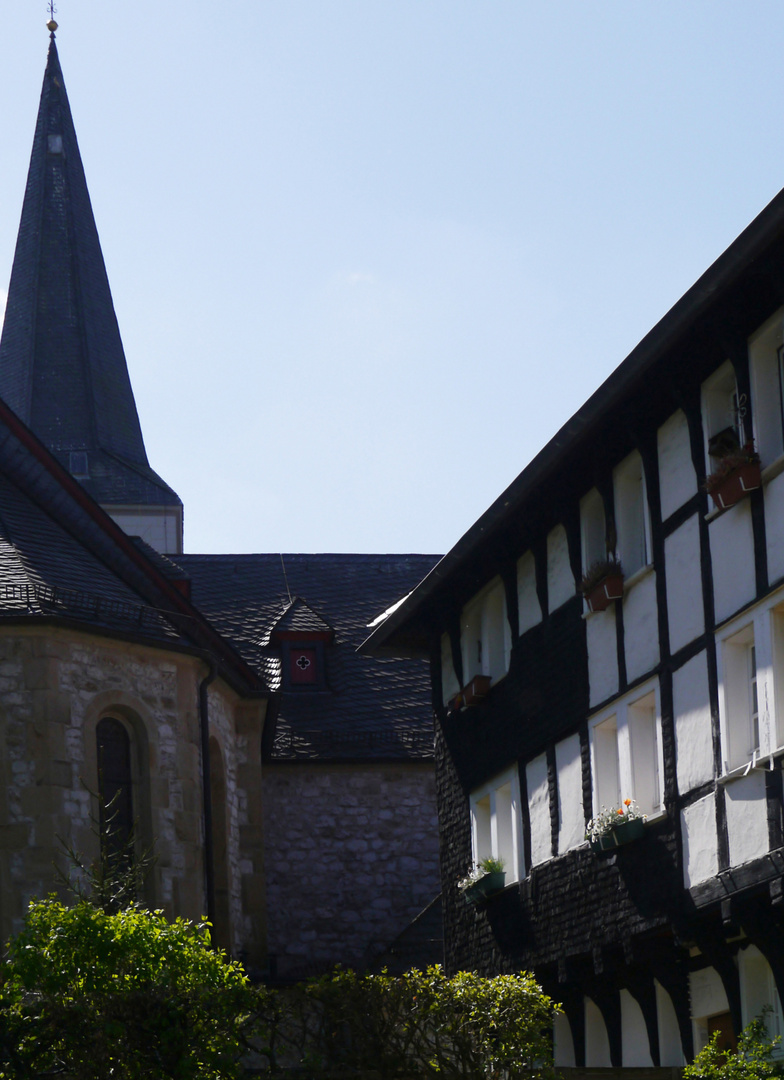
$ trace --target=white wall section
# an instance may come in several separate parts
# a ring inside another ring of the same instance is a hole
[[[715,813],[715,796],[711,794],[681,810],[681,825],[683,844],[684,872],[684,886],[688,888],[718,874],[717,839]]]
[[[575,734],[556,744],[555,751],[557,772],[560,826],[559,830],[558,851],[562,853],[584,842],[585,832],[585,817],[583,809],[581,754],[579,735]]]
[[[695,514],[665,539],[665,564],[667,599],[667,611],[671,653],[674,653],[704,632],[704,616],[700,562],[699,517]]]
[[[747,498],[713,520],[709,530],[713,577],[716,623],[728,618],[742,606],[754,599],[756,592],[755,567],[752,526],[749,499]]]
[[[624,641],[627,676],[629,681],[635,680],[651,670],[659,662],[659,637],[656,594],[656,575],[652,572],[647,574],[634,584],[627,592],[623,602],[624,620]]]
[[[526,776],[531,836],[531,863],[535,865],[552,858],[551,824],[550,819],[549,794],[546,755],[542,754],[526,765]]]
[[[697,493],[697,480],[691,457],[688,426],[685,414],[679,409],[658,430],[658,452],[661,510],[662,520],[665,520],[686,501]]]
[[[593,614],[586,621],[589,685],[589,698],[591,706],[597,705],[619,691],[616,626],[614,606],[612,605],[605,612]]]
[[[767,811],[764,773],[757,770],[744,777],[740,777],[725,786],[725,801],[730,853],[730,865],[736,866],[766,854],[769,849]]]
[[[676,771],[679,793],[684,794],[713,777],[714,769],[712,735],[706,653],[701,652],[673,674],[673,700],[675,723]]]

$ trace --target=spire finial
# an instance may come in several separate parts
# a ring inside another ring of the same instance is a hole
[[[58,25],[54,18],[57,9],[56,8],[54,0],[48,0],[48,5],[50,18],[47,23],[47,27],[54,38],[54,32],[58,29]]]

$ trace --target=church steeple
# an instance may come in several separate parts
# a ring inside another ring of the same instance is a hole
[[[126,531],[142,534],[154,547],[171,552],[181,550],[182,505],[178,497],[149,466],[59,60],[52,24],[51,41],[42,91],[0,345],[0,395]]]

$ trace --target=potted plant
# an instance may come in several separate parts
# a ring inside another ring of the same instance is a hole
[[[605,558],[595,561],[588,569],[580,584],[580,590],[588,605],[590,611],[595,612],[604,611],[612,601],[623,597],[623,571],[621,563],[616,556],[608,554]]]
[[[738,502],[749,492],[761,487],[761,469],[759,456],[755,450],[752,442],[748,442],[744,446],[729,452],[721,457],[715,470],[705,478],[704,488],[710,495],[717,508],[726,509]]]
[[[633,800],[625,799],[622,806],[609,809],[603,806],[598,814],[587,823],[585,838],[589,841],[592,850],[597,853],[608,852],[640,838],[644,835],[644,826],[647,819]]]
[[[505,882],[504,860],[488,856],[482,859],[470,870],[468,874],[457,882],[458,889],[462,892],[469,903],[476,904],[488,896],[504,888]]]

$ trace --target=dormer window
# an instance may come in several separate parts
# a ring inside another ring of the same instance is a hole
[[[290,644],[288,652],[289,663],[288,668],[289,682],[293,685],[306,685],[313,686],[319,682],[318,649],[316,645],[308,647],[300,647]]]

